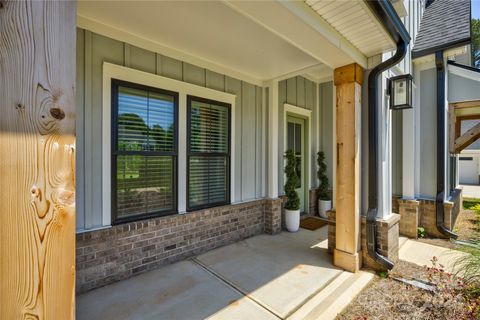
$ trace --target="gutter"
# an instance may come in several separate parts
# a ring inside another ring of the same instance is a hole
[[[370,177],[368,183],[368,202],[369,206],[367,214],[366,235],[368,254],[373,259],[379,264],[388,269],[393,269],[394,263],[377,251],[377,230],[376,221],[378,209],[378,195],[379,191],[378,180],[378,170],[379,166],[378,151],[379,147],[378,140],[378,80],[382,73],[388,69],[394,66],[404,58],[410,41],[410,37],[402,22],[396,13],[394,8],[388,0],[378,0],[374,1],[365,1],[369,6],[390,35],[397,43],[396,51],[394,55],[371,70],[368,79],[368,155],[369,161],[368,165]]]
[[[445,189],[445,154],[446,150],[445,135],[446,123],[445,118],[445,64],[442,50],[435,52],[435,61],[437,80],[436,86],[437,88],[437,93],[436,97],[437,101],[437,169],[436,178],[437,182],[436,205],[436,226],[438,231],[445,236],[449,238],[457,239],[458,235],[447,229],[444,224],[444,211]]]

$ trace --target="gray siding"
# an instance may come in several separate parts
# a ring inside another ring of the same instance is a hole
[[[435,198],[436,192],[436,139],[437,135],[436,128],[436,69],[430,69],[420,72],[420,145],[421,146],[419,174],[420,174],[420,192],[419,196],[423,198]]]
[[[480,100],[480,86],[478,81],[476,81],[458,76],[451,73],[448,74],[448,102],[454,102],[470,100]]]
[[[312,147],[312,152],[310,161],[311,167],[311,177],[313,185],[317,185],[315,160],[317,149],[315,145],[318,137],[315,133],[318,132],[316,127],[317,125],[316,117],[319,117],[318,107],[316,107],[317,95],[317,83],[300,76],[296,76],[279,82],[279,131],[278,148],[279,152],[278,157],[278,172],[279,176],[278,183],[278,190],[280,195],[284,195],[284,175],[283,171],[284,167],[284,136],[285,132],[284,123],[284,104],[286,103],[307,109],[312,110],[312,117],[311,119],[313,128],[314,136],[309,140]]]
[[[331,189],[334,183],[333,178],[334,165],[333,158],[333,153],[335,149],[335,143],[333,139],[335,127],[334,124],[334,107],[333,86],[333,82],[319,84],[320,121],[320,149],[325,152],[327,168],[327,175],[329,179],[330,187]]]
[[[77,29],[77,95],[76,99],[77,129],[77,231],[102,226],[102,76],[102,66],[104,61],[183,81],[236,95],[235,121],[234,125],[235,135],[235,153],[231,156],[235,158],[235,201],[243,201],[263,197],[265,188],[262,177],[264,168],[261,149],[265,124],[262,102],[262,89],[254,85],[193,65],[84,30]]]
[[[392,114],[392,191],[393,195],[397,195],[401,196],[403,191],[403,181],[402,177],[403,171],[403,111],[393,111]]]

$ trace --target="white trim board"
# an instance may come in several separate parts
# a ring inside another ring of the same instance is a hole
[[[111,98],[111,85],[112,79],[122,80],[176,92],[179,94],[178,117],[179,121],[178,126],[178,189],[177,193],[178,197],[178,213],[186,213],[186,191],[187,147],[186,143],[187,133],[186,129],[187,115],[187,95],[192,95],[222,102],[227,103],[231,105],[231,155],[235,153],[235,95],[160,76],[153,74],[117,65],[105,62],[103,64],[102,119],[102,222],[103,226],[111,225]],[[231,156],[230,183],[231,203],[235,204],[235,158]]]
[[[305,212],[309,213],[309,202],[310,198],[309,194],[312,187],[311,174],[311,159],[312,149],[311,140],[313,136],[313,130],[311,118],[312,116],[312,110],[307,109],[293,105],[285,103],[284,106],[284,124],[283,122],[284,130],[284,153],[287,145],[287,137],[288,133],[287,126],[287,116],[290,115],[296,116],[302,118],[306,121],[307,126],[305,143],[307,147],[306,151],[304,168],[306,168],[306,175],[305,198]]]
[[[452,74],[468,79],[475,81],[480,81],[480,73],[464,68],[459,67],[454,65],[448,64],[448,71]]]

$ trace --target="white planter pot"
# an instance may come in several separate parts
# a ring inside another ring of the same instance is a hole
[[[319,216],[323,218],[328,218],[327,212],[330,210],[331,210],[331,200],[318,200],[318,206]]]
[[[289,232],[297,232],[299,228],[300,222],[300,210],[289,210],[285,209],[285,215],[286,227]]]

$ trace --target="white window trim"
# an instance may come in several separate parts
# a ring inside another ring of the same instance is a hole
[[[309,213],[310,190],[312,187],[311,174],[310,169],[311,171],[312,144],[313,130],[311,118],[312,114],[312,110],[307,109],[293,105],[285,103],[284,106],[284,149],[287,145],[287,138],[288,134],[287,125],[287,116],[288,114],[300,117],[306,120],[308,131],[306,132],[307,136],[306,143],[307,145],[305,158],[306,160],[305,166],[307,175],[305,193],[306,193],[305,206],[305,212]]]
[[[111,133],[111,85],[112,79],[116,79],[171,91],[178,92],[179,96],[178,109],[178,172],[177,176],[178,182],[178,213],[186,213],[186,205],[187,158],[187,95],[191,95],[226,103],[231,105],[231,130],[230,185],[230,199],[231,203],[235,203],[234,193],[235,180],[235,165],[234,161],[235,139],[235,95],[176,80],[145,72],[109,63],[104,61],[103,66],[102,140],[102,222],[103,226],[107,226],[111,225]]]

